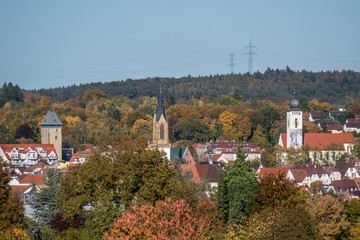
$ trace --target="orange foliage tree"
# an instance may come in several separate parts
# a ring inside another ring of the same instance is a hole
[[[210,231],[210,227],[214,220],[215,219],[208,215],[199,215],[186,204],[184,200],[179,200],[172,202],[170,198],[166,198],[165,201],[158,201],[155,206],[148,204],[140,206],[136,205],[132,206],[131,210],[123,213],[122,217],[116,220],[113,227],[109,233],[105,233],[105,239],[109,240],[122,239],[204,239]]]

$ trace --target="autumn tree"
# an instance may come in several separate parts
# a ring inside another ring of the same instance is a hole
[[[134,136],[118,136],[105,139],[102,145],[102,150],[92,156],[83,164],[71,170],[71,175],[63,179],[58,197],[60,208],[65,213],[65,217],[69,219],[76,219],[82,212],[85,205],[91,204],[93,210],[89,212],[88,217],[85,221],[85,226],[92,235],[93,238],[99,238],[99,234],[105,231],[108,231],[115,218],[120,217],[122,209],[126,209],[134,202],[139,205],[146,204],[154,204],[156,201],[165,199],[166,196],[172,196],[176,188],[180,187],[181,183],[177,181],[174,169],[169,167],[167,161],[159,151],[151,150],[147,148],[146,142]],[[178,191],[177,198],[182,196]]]
[[[152,135],[152,125],[148,120],[142,119],[137,119],[132,128],[132,132],[139,135],[144,137],[147,139],[151,139]]]
[[[344,207],[338,198],[327,195],[316,195],[311,199],[307,199],[307,204],[309,213],[316,219],[316,228],[319,234],[323,239],[328,240],[333,240],[338,239],[342,231],[346,229],[349,225],[349,222],[346,221],[344,211]]]
[[[246,220],[244,225],[231,225],[228,229],[224,239],[236,239],[253,240],[262,239],[266,240],[279,239],[284,240],[303,239],[309,240],[318,239],[317,236],[314,225],[314,219],[306,209],[304,209],[304,206],[299,205],[291,209],[278,207],[272,208],[268,208],[251,216]]]
[[[360,240],[360,218],[358,218],[356,222],[353,223],[349,231],[350,236],[349,237],[350,240]]]
[[[306,121],[303,121],[303,124],[304,132],[309,133],[321,133],[322,130],[321,129],[318,125],[311,123],[313,122],[308,121],[304,120]]]
[[[210,227],[214,220],[204,215],[193,216],[196,209],[192,209],[186,204],[184,200],[178,200],[172,202],[170,198],[166,198],[165,200],[156,202],[155,206],[150,204],[140,205],[133,205],[130,211],[123,213],[122,217],[115,221],[114,225],[110,232],[111,233],[105,233],[105,239],[111,240],[120,239],[200,239],[204,239],[208,234]]]
[[[271,147],[271,145],[266,136],[265,130],[259,123],[253,135],[252,140],[255,144],[261,148],[266,148]]]
[[[246,116],[236,114],[228,111],[224,111],[219,117],[219,122],[222,126],[223,131],[223,135],[225,139],[234,140],[246,141],[249,137],[251,133],[251,126],[250,119]]]
[[[270,207],[281,207],[292,208],[298,204],[303,203],[307,200],[308,195],[304,193],[301,189],[296,186],[293,181],[287,179],[283,173],[278,175],[268,175],[260,178],[259,183],[259,191],[256,196],[256,199],[258,204],[258,208],[263,209]]]
[[[24,224],[24,208],[22,203],[15,194],[12,194],[11,189],[9,184],[11,177],[6,167],[6,163],[0,157],[0,232],[8,230],[23,228]]]

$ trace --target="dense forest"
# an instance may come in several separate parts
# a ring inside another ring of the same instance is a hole
[[[182,99],[189,100],[193,98],[197,99],[208,98],[218,98],[224,95],[234,94],[237,97],[242,97],[246,99],[253,100],[256,96],[271,97],[275,99],[287,99],[292,95],[294,91],[308,99],[318,98],[320,101],[324,101],[332,103],[340,103],[345,100],[345,96],[357,98],[360,88],[360,73],[352,71],[332,71],[320,72],[294,71],[287,67],[286,69],[280,70],[267,69],[264,73],[256,72],[253,74],[240,74],[200,76],[196,77],[190,76],[179,78],[152,78],[137,80],[128,79],[125,81],[117,81],[106,83],[94,83],[84,84],[48,89],[32,90],[42,96],[49,96],[53,100],[62,101],[79,96],[89,89],[98,89],[102,91],[110,97],[121,95],[134,99],[143,96],[157,96],[160,84],[166,98],[171,95],[178,99]]]

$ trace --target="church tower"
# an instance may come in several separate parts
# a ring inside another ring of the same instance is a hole
[[[287,111],[287,136],[286,134],[287,142],[287,148],[291,147],[298,148],[302,146],[303,144],[303,125],[302,121],[303,117],[303,113],[301,109],[299,107],[300,103],[298,99],[295,97],[295,93],[294,92],[294,97],[290,99],[290,110]]]
[[[41,127],[41,144],[53,144],[55,148],[58,158],[58,160],[62,160],[62,125],[63,125],[58,117],[55,112],[54,112],[52,107],[51,106],[49,111],[48,111],[40,125]]]
[[[169,139],[168,120],[165,111],[165,109],[162,96],[161,87],[160,89],[160,93],[158,98],[157,107],[156,111],[154,115],[153,126],[153,138],[152,147],[163,148],[170,148]]]

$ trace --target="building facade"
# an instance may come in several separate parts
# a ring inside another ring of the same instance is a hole
[[[54,112],[52,107],[51,106],[49,111],[48,111],[40,125],[41,127],[41,144],[53,144],[55,148],[58,158],[58,160],[62,161],[62,125],[63,125],[58,117],[55,112]]]

